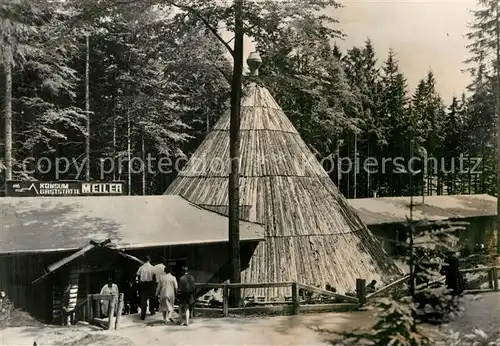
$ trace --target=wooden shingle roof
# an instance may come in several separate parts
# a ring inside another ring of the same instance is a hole
[[[0,254],[11,253],[28,253],[76,250],[92,241],[111,240],[115,248],[130,249],[149,247],[222,242],[228,242],[228,221],[226,217],[195,205],[180,196],[119,196],[81,197],[8,197],[0,198]],[[242,221],[240,222],[242,241],[263,239],[263,225]]]
[[[399,270],[333,183],[267,89],[252,83],[245,88],[242,103],[241,116],[240,205],[250,206],[247,213],[248,220],[265,224],[265,242],[259,244],[251,260],[250,265],[242,274],[242,282],[284,282],[295,281],[324,287],[328,283],[342,293],[354,290],[356,278],[381,281],[389,281],[401,274]],[[199,205],[228,207],[229,145],[229,109],[218,122],[168,189],[166,194],[178,194]],[[251,293],[270,296],[284,294],[276,288],[273,292],[260,290]]]
[[[465,219],[475,217],[496,216],[497,212],[497,198],[486,194],[475,194],[473,195],[453,195],[425,196],[423,202],[421,196],[415,196],[413,199],[413,220],[432,220]],[[363,222],[369,226],[405,222],[407,216],[409,216],[410,197],[384,197],[376,198],[349,199],[350,205],[356,210]]]

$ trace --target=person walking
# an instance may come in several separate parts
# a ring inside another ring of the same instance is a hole
[[[170,266],[166,266],[164,270],[164,275],[161,275],[158,281],[156,292],[156,296],[159,297],[159,311],[161,311],[163,315],[163,320],[166,324],[167,314],[170,322],[174,322],[172,315],[174,308],[175,295],[176,295],[178,289],[178,285],[177,280],[172,274],[172,270]]]
[[[179,299],[180,325],[189,326],[190,310],[194,301],[195,281],[192,275],[188,271],[188,267],[184,265],[183,270],[183,275],[179,281]]]
[[[161,276],[165,275],[165,267],[166,261],[163,257],[160,262],[154,266],[155,275],[156,281],[156,285],[158,285]],[[157,297],[158,296],[156,296],[152,298],[152,311],[158,311],[159,309],[159,301]]]
[[[103,286],[100,292],[101,295],[112,295],[115,300],[115,309],[119,308],[118,307],[117,305],[119,292],[118,286],[114,283],[112,278],[109,278],[107,284]],[[109,314],[109,309],[110,301],[108,300],[102,300],[100,301],[101,305],[101,315],[107,317]]]
[[[141,313],[141,320],[145,320],[146,315],[146,311],[148,304],[149,299],[150,314],[154,316],[154,311],[152,308],[152,299],[154,299],[155,288],[155,272],[154,268],[150,262],[151,258],[147,255],[146,262],[137,270],[137,278],[139,285],[139,294]]]

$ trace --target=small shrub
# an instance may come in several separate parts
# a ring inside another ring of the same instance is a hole
[[[375,306],[378,311],[376,317],[377,321],[370,331],[362,333],[344,333],[344,345],[358,345],[362,344],[375,345],[402,346],[425,346],[430,345],[430,340],[418,331],[417,322],[415,318],[417,310],[410,297],[406,297],[399,300],[384,298],[375,300]]]

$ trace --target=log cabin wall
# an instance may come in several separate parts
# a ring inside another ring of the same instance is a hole
[[[97,294],[106,283],[108,277],[112,277],[122,291],[125,279],[133,279],[140,264],[106,249],[96,249],[60,268],[35,284],[31,282],[44,274],[44,268],[72,253],[25,255],[27,256],[0,256],[0,289],[5,289],[6,293],[16,306],[45,321],[57,324],[61,324],[61,310],[64,290],[70,283],[69,302],[70,309],[86,299],[88,294]],[[148,255],[152,257],[154,265],[162,258],[169,260],[179,260],[188,265],[197,282],[222,282],[228,278],[227,263],[227,243],[216,243],[214,244],[186,245],[167,247],[160,247],[128,251],[132,255],[143,259]],[[258,242],[243,242],[241,246],[242,262],[242,268],[246,268]]]

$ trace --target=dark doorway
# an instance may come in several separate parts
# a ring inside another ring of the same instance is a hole
[[[106,285],[108,280],[110,277],[114,279],[114,271],[110,270],[104,270],[102,271],[98,271],[86,274],[86,278],[88,281],[88,287],[91,294],[99,294],[104,285]]]

